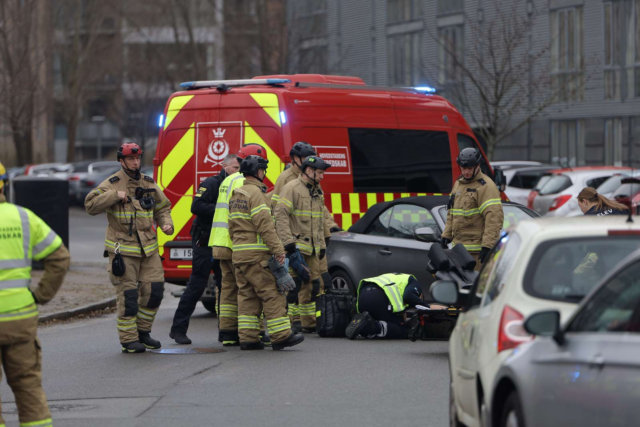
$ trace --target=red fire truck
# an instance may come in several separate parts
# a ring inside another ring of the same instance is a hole
[[[160,254],[164,257],[165,278],[168,282],[184,284],[191,272],[189,232],[193,218],[190,209],[194,193],[203,180],[221,170],[221,162],[228,153],[236,153],[242,144],[255,143],[262,145],[268,153],[269,166],[265,182],[271,188],[289,160],[288,154],[294,142],[305,141],[314,146],[320,156],[332,164],[322,184],[327,206],[341,226],[347,230],[375,203],[417,195],[439,195],[449,193],[460,172],[455,160],[459,150],[469,147],[480,148],[471,129],[462,116],[446,99],[432,94],[433,90],[427,87],[401,88],[367,86],[360,78],[324,75],[274,75],[245,80],[201,81],[180,84],[184,90],[173,94],[167,102],[154,161],[156,180],[171,201],[175,235],[168,236],[159,231]],[[494,175],[486,161],[483,172]]]

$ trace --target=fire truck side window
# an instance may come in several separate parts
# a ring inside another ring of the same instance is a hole
[[[470,137],[466,135],[462,134],[457,134],[458,146],[460,151],[466,148],[478,148],[476,142]],[[490,171],[486,161],[481,162],[481,169],[483,173],[493,179],[494,175]]]
[[[415,193],[449,193],[452,187],[452,175],[449,139],[447,133],[438,131],[378,129],[349,129],[349,136],[352,158],[354,191],[362,193]]]

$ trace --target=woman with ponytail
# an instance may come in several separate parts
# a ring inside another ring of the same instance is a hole
[[[610,200],[596,192],[595,188],[587,187],[581,191],[577,197],[580,208],[584,215],[594,215],[598,216],[617,215],[628,215],[628,207],[620,203]]]

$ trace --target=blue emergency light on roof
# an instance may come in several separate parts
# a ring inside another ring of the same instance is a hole
[[[292,82],[287,79],[244,79],[242,80],[224,80],[202,81],[183,82],[179,86],[185,90],[189,90],[203,88],[210,88],[222,85],[229,87],[245,86],[250,85],[280,85]]]
[[[431,93],[435,93],[436,91],[436,89],[428,86],[421,86],[419,87],[414,87],[415,90],[422,92]]]
[[[281,122],[282,124],[286,124],[287,121],[285,112],[284,111],[280,111],[280,116]]]
[[[158,123],[158,127],[162,127],[164,123],[164,115],[160,115],[159,118]]]

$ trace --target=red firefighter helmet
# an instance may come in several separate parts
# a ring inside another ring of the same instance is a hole
[[[136,156],[140,156],[143,154],[143,150],[135,143],[123,143],[117,153],[117,159],[119,160],[125,157]]]
[[[267,161],[267,154],[265,149],[261,145],[252,143],[242,146],[237,154],[238,158],[242,159],[246,159],[247,157],[252,155],[261,157]]]

